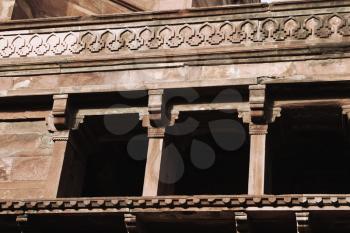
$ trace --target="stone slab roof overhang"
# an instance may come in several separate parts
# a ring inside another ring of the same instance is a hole
[[[192,9],[180,11],[149,12],[114,15],[103,15],[84,18],[78,17],[70,17],[3,22],[0,26],[0,76],[8,76],[69,73],[152,68],[156,66],[169,67],[250,63],[339,58],[349,57],[350,29],[349,21],[350,0],[314,0],[313,1],[279,2],[268,4],[254,4]]]

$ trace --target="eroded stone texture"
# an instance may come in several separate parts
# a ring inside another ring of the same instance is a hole
[[[15,0],[4,0],[0,1],[0,20],[10,20],[12,15],[13,9],[15,2]]]
[[[50,134],[47,130],[46,123],[43,119],[39,121],[5,122],[0,122],[0,198],[5,198],[14,197],[21,198],[27,197],[39,198],[44,194],[40,190],[44,187],[43,182],[46,182],[47,177],[51,160],[52,148],[53,143]],[[11,185],[11,191],[9,189]]]

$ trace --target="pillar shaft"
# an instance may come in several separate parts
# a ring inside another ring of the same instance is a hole
[[[54,142],[53,151],[50,168],[47,181],[45,196],[45,198],[56,198],[57,196],[60,182],[61,174],[65,157],[66,150],[67,146],[69,133],[68,131],[63,131],[65,132],[56,132],[53,138]]]
[[[267,125],[258,125],[250,124],[250,133],[251,137],[250,146],[250,157],[249,174],[248,195],[264,195],[265,175],[265,167],[266,145]]]
[[[149,143],[148,147],[147,160],[144,180],[143,195],[144,196],[155,196],[159,195],[160,181],[159,183],[160,175],[161,163],[162,159],[163,145],[164,140],[161,136],[161,138],[149,138]]]
[[[14,4],[15,4],[15,0],[1,0],[0,3],[0,20],[10,20],[12,16],[13,12]]]

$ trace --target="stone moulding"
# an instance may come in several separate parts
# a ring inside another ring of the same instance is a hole
[[[99,212],[102,210],[105,212],[116,212],[120,213],[139,212],[154,210],[169,211],[186,211],[197,210],[210,211],[231,210],[233,211],[252,208],[261,211],[280,208],[286,211],[300,211],[300,209],[318,211],[341,210],[350,210],[350,195],[282,195],[276,196],[268,195],[266,196],[185,196],[159,197],[149,198],[145,197],[115,198],[93,198],[89,199],[85,198],[67,199],[39,200],[0,200],[0,214],[17,214],[24,213],[28,214],[75,213]]]
[[[24,34],[20,33],[12,35],[0,35],[0,58],[32,57],[76,55],[101,54],[153,50],[171,50],[234,45],[247,45],[262,42],[267,42],[310,41],[324,40],[322,42],[328,42],[350,36],[350,26],[348,22],[350,18],[350,13],[334,13],[319,15],[315,15],[275,17],[269,17],[264,19],[228,20],[217,22],[208,22],[189,24],[132,27],[125,26],[124,28],[113,28],[98,30],[93,30],[58,32],[47,32],[32,34]]]
[[[12,65],[54,63],[70,63],[85,60],[91,60],[91,56],[96,59],[109,56],[119,59],[119,55],[123,56],[128,55],[136,64],[138,59],[144,58],[152,54],[157,54],[161,57],[176,56],[180,57],[190,51],[196,54],[213,49],[225,48],[225,53],[244,51],[255,46],[264,51],[295,47],[303,47],[308,48],[312,45],[334,44],[341,42],[350,42],[350,1],[326,1],[311,1],[294,3],[296,10],[291,9],[292,3],[287,4],[255,5],[248,7],[226,7],[215,9],[198,10],[189,13],[173,12],[174,18],[155,20],[165,13],[153,13],[150,21],[150,14],[139,14],[139,22],[127,22],[113,23],[113,16],[101,16],[89,21],[79,20],[79,25],[71,26],[63,20],[56,28],[49,28],[51,20],[47,20],[43,25],[34,22],[32,26],[27,25],[30,30],[24,30],[25,26],[20,30],[16,30],[16,24],[8,24],[0,33],[0,67]],[[203,12],[209,12],[214,11],[210,16],[203,17]],[[258,11],[252,16],[249,11]],[[305,54],[312,52],[305,50]],[[118,19],[122,16],[114,16]]]

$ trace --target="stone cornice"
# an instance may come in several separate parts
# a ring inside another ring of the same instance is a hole
[[[311,210],[315,211],[344,210],[350,211],[350,195],[285,195],[275,196],[271,195],[261,196],[243,196],[169,196],[150,198],[152,197],[108,198],[79,198],[44,200],[0,200],[0,214],[41,214],[90,213],[97,213],[102,211],[105,213],[112,212],[127,213],[131,212],[164,211],[205,211],[227,211],[248,210],[252,208],[256,211],[259,210],[277,210],[290,211]]]
[[[119,60],[121,64],[145,64],[163,59],[162,63],[186,62],[193,57],[200,62],[213,60],[213,54],[222,57],[214,61],[231,59],[232,63],[239,62],[239,59],[246,59],[245,63],[257,59],[258,53],[264,58],[263,54],[270,59],[278,57],[282,60],[286,57],[305,56],[328,53],[331,58],[333,46],[343,46],[345,50],[350,41],[350,27],[349,23],[350,1],[330,1],[320,0],[313,1],[288,3],[260,4],[199,9],[195,9],[184,12],[179,11],[151,13],[141,13],[129,15],[99,16],[89,20],[80,20],[76,18],[47,20],[40,20],[29,22],[13,22],[5,24],[0,30],[0,68],[4,73],[18,70],[19,66],[26,67],[24,73],[33,69],[40,70],[44,69],[48,72],[55,72],[57,64],[63,65],[71,64],[71,72],[79,72],[79,68],[89,66],[93,72],[95,61],[107,61],[106,65],[112,63],[117,70]],[[137,21],[130,20],[129,16],[139,18]],[[276,53],[277,48],[282,52]],[[271,52],[276,54],[271,57]],[[101,63],[95,65],[101,67]],[[237,61],[232,60],[233,56]]]

